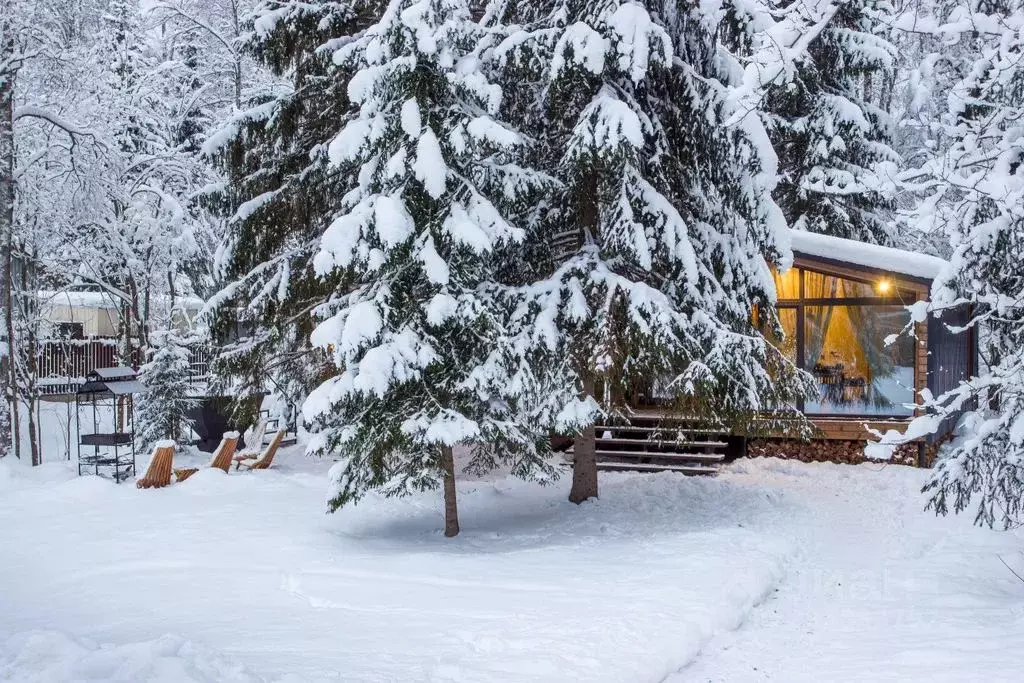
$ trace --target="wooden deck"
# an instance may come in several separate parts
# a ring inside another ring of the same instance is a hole
[[[869,418],[841,418],[809,417],[810,421],[814,424],[818,433],[813,438],[827,440],[856,440],[865,441],[874,438],[867,428],[880,431],[884,433],[890,430],[895,430],[901,433],[905,432],[912,418],[901,419],[897,418],[887,419]]]
[[[811,438],[818,440],[855,440],[862,441],[874,438],[867,429],[877,430],[884,433],[890,430],[905,432],[913,417],[891,418],[872,416],[808,416],[808,420],[814,425],[816,432]],[[673,420],[672,414],[666,410],[650,407],[644,407],[633,410],[638,422],[669,420]],[[649,427],[635,425],[631,428],[635,431],[663,431],[662,427],[653,426]],[[788,438],[785,434],[758,433],[757,437],[768,438]],[[689,430],[691,434],[706,433],[706,430]]]

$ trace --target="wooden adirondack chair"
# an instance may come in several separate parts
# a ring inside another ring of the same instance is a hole
[[[209,464],[209,468],[217,468],[222,470],[226,473],[229,471],[239,438],[238,432],[226,432],[223,437]],[[183,468],[174,470],[175,478],[180,482],[185,480],[197,472],[200,468]]]
[[[220,469],[227,473],[230,468],[239,438],[238,432],[229,432],[224,434],[222,442],[210,463],[210,467]]]
[[[260,470],[269,468],[285,434],[286,429],[282,428],[276,433],[271,441],[257,458],[245,453],[234,456],[237,471],[241,466],[251,470]]]
[[[160,444],[156,446],[145,475],[137,481],[137,488],[156,488],[168,486],[170,482],[175,444],[171,442],[168,444]]]
[[[241,452],[237,455],[245,455],[245,457],[256,457],[263,451],[264,447],[263,441],[266,434],[270,419],[269,417],[262,417],[249,430],[245,432],[245,446]],[[239,458],[235,456],[236,461]]]

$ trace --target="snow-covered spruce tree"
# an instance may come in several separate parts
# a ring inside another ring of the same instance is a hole
[[[315,323],[310,312],[343,285],[344,272],[319,277],[311,265],[322,235],[341,207],[352,176],[331,167],[324,151],[339,130],[349,107],[347,87],[351,72],[333,64],[330,50],[320,48],[367,28],[371,12],[354,3],[265,2],[255,17],[246,48],[264,69],[282,82],[249,95],[249,106],[233,115],[203,146],[225,176],[225,181],[207,196],[212,207],[227,220],[228,235],[218,257],[222,291],[211,300],[211,325],[219,351],[214,363],[218,378],[233,385],[239,394],[270,389],[295,406],[337,369],[308,343]]]
[[[188,342],[175,329],[151,333],[152,344],[149,361],[140,368],[139,378],[146,390],[138,398],[136,417],[137,424],[136,433],[138,443],[143,452],[147,452],[159,441],[168,439],[180,440],[191,423],[188,413],[195,405],[195,399],[190,395],[191,387],[189,383],[190,361]]]
[[[745,428],[759,411],[778,410],[811,389],[808,380],[757,332],[757,325],[778,329],[768,261],[785,264],[788,253],[784,219],[769,195],[774,187],[775,156],[755,114],[725,125],[734,112],[727,99],[728,72],[721,66],[728,50],[715,36],[722,18],[710,8],[625,0],[582,1],[552,0],[518,5],[499,19],[514,27],[491,54],[505,67],[502,82],[508,94],[507,115],[542,143],[533,162],[560,182],[530,224],[520,304],[511,330],[519,336],[519,346],[554,364],[567,364],[573,390],[549,395],[557,425],[578,427],[570,501],[579,502],[598,495],[593,422],[599,413],[621,411],[632,387],[657,382],[677,400],[679,410],[718,421],[723,427]],[[793,425],[781,416],[772,426]]]
[[[972,46],[970,68],[948,94],[949,110],[944,119],[949,147],[911,175],[917,182],[915,190],[928,194],[918,215],[928,232],[945,231],[953,245],[949,268],[934,284],[928,310],[942,320],[943,311],[970,306],[969,325],[955,328],[966,334],[969,329],[981,337],[985,372],[925,404],[930,412],[913,423],[907,432],[914,437],[931,431],[946,418],[964,412],[958,437],[942,452],[926,490],[931,495],[929,506],[940,514],[963,511],[977,498],[976,523],[988,526],[1016,527],[1024,518],[1024,211],[1024,2],[1019,0],[1001,0],[989,3],[956,3],[934,30],[947,46],[963,41]]]
[[[891,147],[894,125],[885,111],[871,101],[873,89],[882,86],[884,76],[893,68],[897,49],[881,34],[887,19],[891,19],[891,6],[887,0],[851,0],[836,4],[834,12],[797,61],[793,78],[779,78],[767,91],[763,113],[779,162],[779,180],[774,196],[791,226],[796,229],[839,236],[869,243],[891,244],[898,238],[893,234],[894,180],[901,159]],[[781,0],[774,9],[786,21],[786,14],[805,10],[804,4]]]
[[[546,179],[505,161],[524,140],[496,119],[502,91],[485,79],[475,52],[481,33],[465,0],[392,0],[378,13],[378,22],[333,53],[335,62],[355,72],[349,84],[353,114],[326,151],[339,171],[355,170],[353,187],[342,210],[325,232],[315,262],[318,273],[350,272],[353,284],[336,292],[317,312],[323,320],[311,336],[317,346],[329,350],[341,373],[315,390],[303,405],[307,424],[317,433],[310,446],[312,452],[346,456],[331,472],[335,490],[329,506],[335,510],[376,489],[389,496],[444,486],[446,535],[458,534],[453,447],[462,443],[471,449],[470,470],[505,462],[521,477],[549,478],[554,470],[541,456],[549,450],[546,425],[529,425],[522,417],[526,402],[511,375],[521,368],[501,353],[502,311],[493,298],[495,264],[505,246],[524,236],[503,214],[519,206]]]

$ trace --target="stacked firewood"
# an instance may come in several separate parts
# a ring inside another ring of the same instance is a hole
[[[830,462],[850,464],[868,462],[864,455],[865,441],[849,440],[816,440],[805,442],[796,440],[776,439],[753,439],[747,443],[747,456],[752,457],[773,457],[797,460],[804,462]],[[906,444],[898,447],[890,463],[916,466],[918,453],[917,444]],[[930,466],[935,456],[935,446],[928,446],[926,450],[927,465]]]

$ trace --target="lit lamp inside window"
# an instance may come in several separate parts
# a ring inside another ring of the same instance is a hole
[[[879,294],[885,295],[890,293],[892,288],[892,282],[887,279],[880,279],[876,284],[876,289]]]

